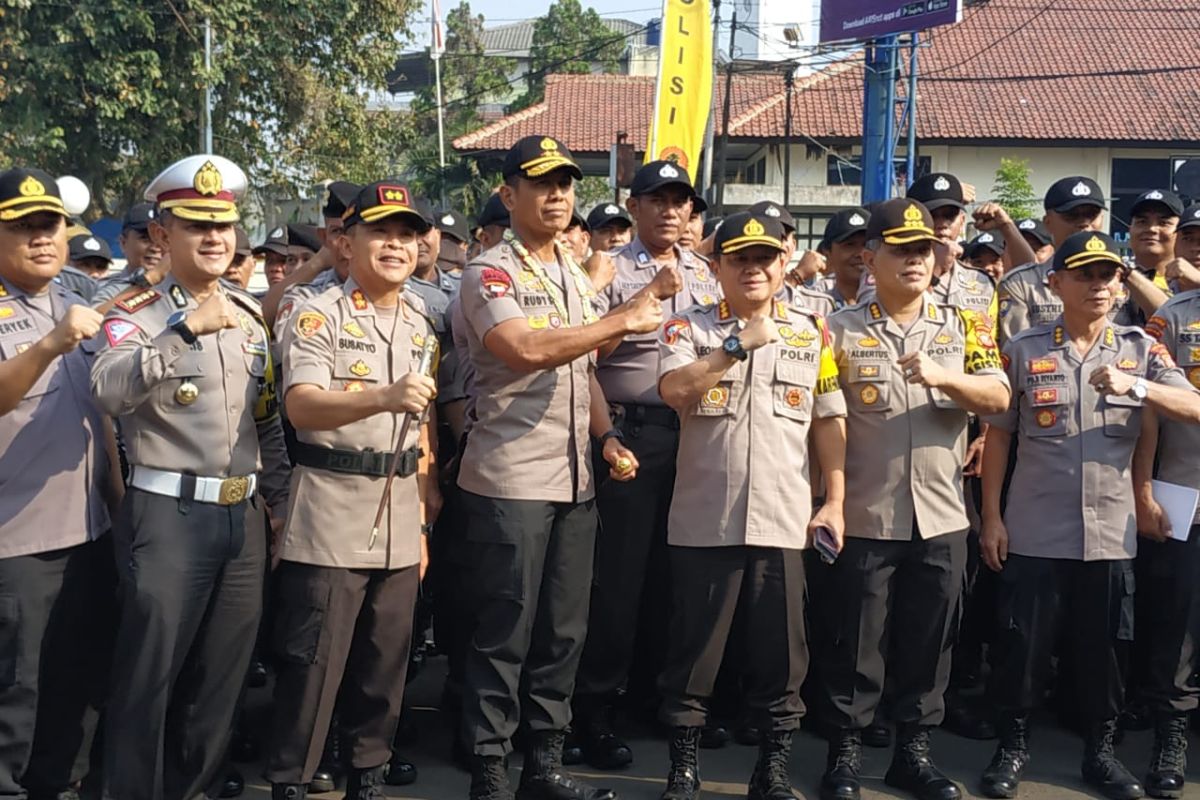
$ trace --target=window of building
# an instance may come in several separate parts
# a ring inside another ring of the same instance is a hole
[[[848,156],[827,155],[827,186],[862,186],[861,155]],[[897,184],[902,186],[906,184],[907,161],[903,158],[895,158],[894,163],[894,171]],[[931,156],[917,156],[916,173],[914,180],[932,171]]]

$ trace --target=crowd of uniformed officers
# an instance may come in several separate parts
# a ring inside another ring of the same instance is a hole
[[[820,798],[858,799],[863,746],[895,746],[885,783],[922,800],[958,800],[963,790],[934,764],[929,730],[939,725],[998,743],[978,782],[986,797],[1015,797],[1031,756],[1030,716],[1048,701],[1083,735],[1082,779],[1106,798],[1182,797],[1189,714],[1197,709],[1200,536],[1160,506],[1163,485],[1200,489],[1200,210],[1167,191],[1149,191],[1133,203],[1128,257],[1106,233],[1104,191],[1086,176],[1060,179],[1046,193],[1044,219],[1013,220],[994,202],[973,207],[974,239],[960,246],[974,197],[953,174],[924,175],[903,198],[835,213],[817,250],[798,253],[794,218],[771,201],[713,221],[681,165],[652,161],[636,172],[627,202],[576,212],[574,184],[583,174],[562,142],[532,135],[506,154],[501,185],[470,227],[456,210],[436,210],[397,181],[330,184],[321,229],[282,225],[255,249],[237,225],[246,174],[219,155],[192,155],[163,170],[124,219],[125,270],[96,282],[107,257],[95,243],[68,241],[69,218],[53,178],[34,167],[0,173],[0,799],[186,800],[239,794],[230,741],[246,737],[241,702],[267,660],[276,675],[261,757],[276,800],[343,788],[348,800],[369,800],[417,775],[396,747],[411,652],[424,649],[431,597],[434,641],[449,665],[442,706],[456,717],[453,756],[470,770],[470,800],[607,800],[617,795],[573,778],[564,764],[619,770],[634,761],[620,722],[649,713],[670,739],[664,800],[701,796],[701,750],[736,739],[759,749],[745,795],[753,800],[792,798],[789,751],[802,722],[829,740]],[[1114,754],[1121,729],[1154,728],[1153,758],[1140,780]],[[270,288],[259,297],[247,290],[257,254],[265,257]],[[508,757],[524,751],[515,795]]]

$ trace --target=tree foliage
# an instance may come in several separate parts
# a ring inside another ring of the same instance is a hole
[[[544,80],[547,73],[587,74],[596,67],[605,74],[617,72],[628,40],[607,27],[593,8],[584,9],[579,0],[556,0],[535,24],[530,54],[530,69],[527,93],[513,105],[518,108],[524,108],[541,101],[544,95]]]
[[[1031,180],[1031,169],[1027,159],[1012,159],[1002,157],[996,173],[993,189],[993,199],[1002,206],[1012,219],[1017,220],[1035,215],[1038,201]]]
[[[369,93],[384,90],[386,74],[402,50],[415,0],[225,0],[219,4],[189,0],[0,0],[0,163],[25,163],[81,177],[93,190],[94,213],[117,210],[134,198],[156,173],[173,160],[200,150],[203,88],[207,79],[214,93],[214,150],[246,168],[255,186],[290,194],[323,178],[363,179],[384,174],[396,165],[396,142],[404,124],[402,116],[371,111]],[[204,19],[211,22],[213,45],[212,70],[204,72]]]

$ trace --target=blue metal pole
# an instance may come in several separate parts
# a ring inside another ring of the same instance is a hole
[[[906,184],[909,188],[916,178],[917,136],[916,118],[917,110],[918,51],[919,39],[919,33],[914,32],[912,36],[909,59],[909,73],[908,96],[906,113],[908,121],[906,155]]]
[[[895,120],[894,116],[897,36],[893,35],[874,40],[868,44],[866,52],[866,67],[864,81],[864,107],[862,173],[862,201],[864,205],[890,199],[894,180],[892,160],[895,138]]]

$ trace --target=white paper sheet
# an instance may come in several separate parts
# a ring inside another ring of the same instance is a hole
[[[1172,529],[1171,537],[1176,540],[1187,541],[1200,496],[1200,491],[1192,488],[1157,480],[1152,480],[1152,491],[1154,498],[1163,509],[1171,523]]]

